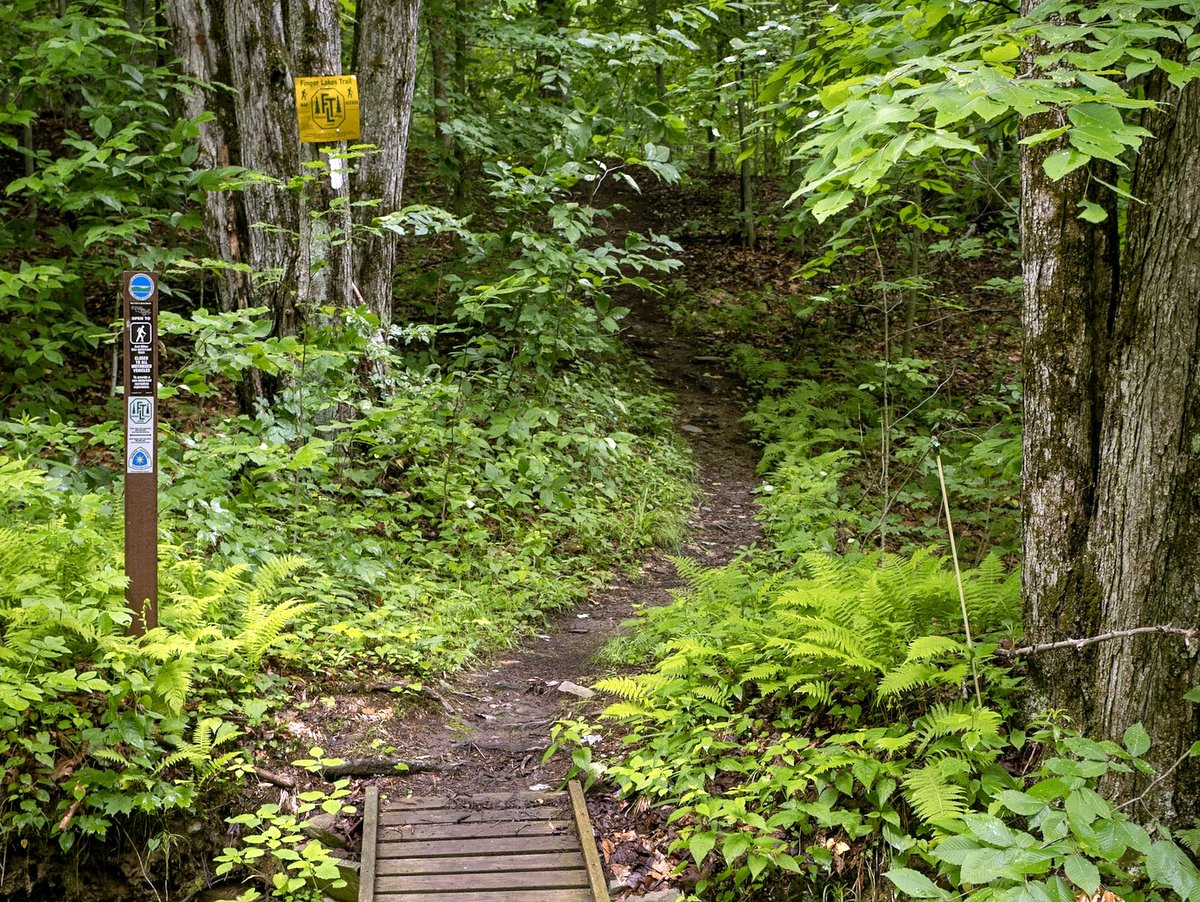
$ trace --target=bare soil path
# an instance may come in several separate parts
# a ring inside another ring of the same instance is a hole
[[[478,792],[515,791],[561,784],[570,762],[560,756],[542,764],[553,721],[583,710],[596,712],[600,700],[584,700],[558,688],[563,681],[585,687],[604,674],[594,656],[639,606],[667,603],[680,581],[670,555],[677,554],[711,567],[723,564],[758,537],[754,498],[756,457],[741,423],[743,407],[732,379],[722,370],[715,349],[674,334],[666,314],[654,298],[630,294],[618,299],[633,311],[625,321],[624,338],[633,351],[649,365],[660,388],[674,397],[677,426],[693,448],[701,488],[680,549],[650,554],[636,574],[618,574],[581,607],[554,615],[541,633],[446,682],[427,686],[424,702],[397,715],[386,694],[367,692],[359,698],[342,696],[339,707],[345,713],[344,730],[327,746],[331,754],[351,755],[369,745],[420,767],[420,772],[371,779],[385,795],[438,795],[464,799]],[[664,866],[657,842],[638,837],[637,819],[645,813],[629,811],[601,793],[594,801],[594,818],[616,875],[637,890],[663,885],[654,865]],[[611,238],[619,242],[627,229],[661,228],[653,220],[653,201],[624,193],[617,198],[628,207],[610,220]]]

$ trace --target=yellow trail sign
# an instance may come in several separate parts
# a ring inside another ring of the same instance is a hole
[[[321,143],[358,140],[361,136],[359,101],[356,78],[352,75],[300,77],[294,79],[299,130],[300,142]]]

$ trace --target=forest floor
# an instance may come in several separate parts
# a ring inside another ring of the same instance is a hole
[[[327,755],[371,765],[365,759],[406,761],[411,769],[402,775],[379,774],[356,783],[352,801],[372,782],[386,795],[438,795],[466,798],[483,791],[559,788],[571,763],[565,754],[543,762],[555,720],[597,715],[606,703],[585,688],[607,672],[596,656],[640,607],[667,603],[681,582],[672,557],[688,558],[707,568],[727,563],[760,536],[755,510],[756,453],[741,422],[746,406],[735,380],[723,369],[715,339],[677,334],[660,299],[630,289],[616,300],[632,310],[622,325],[625,344],[648,365],[659,388],[674,399],[677,426],[693,449],[699,489],[680,547],[656,551],[628,572],[618,572],[582,606],[553,614],[536,634],[462,672],[417,688],[391,683],[312,687],[296,695],[296,704],[279,715],[282,748],[320,746]],[[588,798],[603,854],[613,879],[614,897],[663,889],[673,866],[663,855],[671,837],[658,812],[635,809],[601,792]],[[667,213],[651,199],[620,190],[608,203],[621,202],[609,223],[610,239],[619,244],[627,230],[661,229],[657,219]],[[684,278],[692,255],[700,272],[713,262],[707,248],[684,248]],[[270,774],[287,773],[286,765],[264,758],[261,771]]]

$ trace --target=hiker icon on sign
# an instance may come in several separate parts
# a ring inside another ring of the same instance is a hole
[[[131,334],[131,343],[135,345],[146,345],[150,343],[150,326],[146,323],[135,323],[130,326]]]

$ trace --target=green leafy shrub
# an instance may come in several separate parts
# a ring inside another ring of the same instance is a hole
[[[0,53],[6,73],[6,100],[0,107],[0,148],[26,163],[25,175],[9,180],[0,203],[7,226],[0,236],[0,325],[0,392],[33,410],[48,402],[68,408],[81,388],[96,381],[96,351],[105,337],[88,305],[98,285],[114,285],[122,268],[156,269],[185,252],[181,247],[201,224],[192,206],[207,178],[194,170],[198,122],[179,117],[174,107],[188,86],[167,66],[156,63],[167,42],[160,36],[130,30],[122,3],[65,4],[56,16],[36,3],[19,0],[0,9]]]
[[[925,551],[908,558],[871,555],[846,560],[811,551],[790,571],[770,572],[743,563],[707,572],[681,564],[691,584],[674,605],[641,613],[635,635],[618,643],[613,653],[626,661],[650,656],[658,662],[648,674],[599,681],[597,688],[621,697],[604,714],[618,722],[633,750],[604,771],[622,793],[672,805],[684,847],[703,871],[700,891],[731,899],[783,871],[817,875],[834,861],[825,839],[900,842],[907,832],[927,832],[944,821],[960,818],[981,794],[1012,783],[1000,760],[1009,742],[1003,726],[1016,681],[1005,669],[988,663],[989,643],[968,646],[960,636],[959,603],[953,575],[942,560]],[[984,636],[1010,626],[1019,606],[1018,578],[993,559],[965,574],[964,586],[973,629]],[[973,660],[982,670],[987,700],[963,699]]]
[[[54,835],[65,850],[81,836],[104,836],[118,818],[136,813],[150,815],[191,807],[201,786],[219,776],[242,750],[233,744],[239,730],[221,717],[240,711],[240,701],[268,686],[257,671],[262,658],[281,641],[282,633],[313,607],[286,592],[286,584],[307,595],[300,557],[279,557],[250,572],[246,567],[213,568],[180,558],[177,549],[165,548],[160,558],[162,626],[137,639],[128,635],[117,499],[115,494],[67,492],[59,481],[24,463],[0,456],[0,559],[0,760],[4,761],[4,800],[0,812],[0,837]]]
[[[1032,773],[1017,779],[1012,787],[989,791],[968,811],[939,822],[933,836],[897,849],[893,866],[884,874],[903,894],[912,898],[1063,902],[1084,898],[1123,899],[1129,902],[1200,898],[1200,871],[1169,830],[1157,826],[1157,838],[1131,818],[1127,809],[1102,796],[1100,782],[1111,771],[1152,773],[1142,758],[1151,743],[1145,730],[1139,723],[1126,731],[1122,744],[1095,741],[1059,729],[1045,728],[1029,738],[1052,751]],[[1200,853],[1197,830],[1177,834],[1193,855]],[[922,871],[904,865],[921,862],[941,879],[941,885]]]

